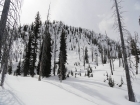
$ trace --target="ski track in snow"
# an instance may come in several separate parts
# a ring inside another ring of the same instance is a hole
[[[7,75],[5,80],[4,89],[0,88],[0,105],[46,105],[46,101],[47,103],[49,100],[49,105],[54,105],[58,104],[65,105],[67,102],[67,105],[86,105],[84,104],[91,105],[140,105],[140,103],[133,103],[128,101],[127,98],[127,91],[124,72],[122,68],[117,68],[118,65],[116,64],[117,60],[114,63],[116,67],[114,72],[114,76],[115,84],[120,83],[120,77],[122,76],[124,80],[124,84],[122,87],[118,87],[116,84],[114,88],[109,87],[107,82],[103,82],[104,78],[106,77],[102,75],[107,71],[108,73],[110,72],[108,63],[107,65],[97,67],[93,72],[94,76],[89,78],[84,76],[84,73],[82,73],[82,76],[75,76],[77,77],[71,76],[65,80],[60,83],[58,76],[52,76],[49,78],[45,78],[41,80],[43,81],[38,82],[38,75],[33,78],[30,77],[12,76]],[[133,87],[138,102],[140,98],[139,88],[140,86],[140,75],[136,75],[137,77],[133,82]],[[57,98],[57,102],[52,102],[53,98],[56,100]],[[67,97],[65,102],[63,102],[63,101],[65,97]]]
[[[12,91],[7,89],[2,88],[4,89],[0,89],[0,105],[26,105],[17,97],[19,96],[15,96],[17,95]],[[7,85],[7,84],[6,83],[6,85]]]
[[[120,84],[120,79],[122,75],[124,82],[124,83],[122,87],[118,87],[117,85],[113,88],[109,87],[107,82],[103,82],[105,78],[104,73],[106,73],[106,71],[110,74],[109,64],[103,65],[98,66],[97,68],[93,70],[93,77],[88,78],[84,76],[84,72],[83,72],[81,77],[77,75],[76,78],[73,76],[71,76],[65,80],[60,83],[58,76],[52,76],[49,78],[44,78],[39,83],[38,78],[38,76],[33,77],[35,78],[27,77],[15,76],[7,75],[5,81],[4,87],[3,90],[0,86],[0,105],[46,105],[46,102],[48,102],[48,105],[54,105],[58,104],[65,105],[86,105],[84,104],[91,105],[140,105],[140,103],[133,103],[128,101],[127,98],[127,89],[124,71],[122,67],[120,68],[118,67],[118,63],[117,59],[114,63],[115,65],[115,69],[113,77],[115,81],[115,85],[116,84]],[[133,82],[133,88],[138,102],[140,99],[140,93],[139,89],[140,85],[140,74],[135,76],[137,77]]]

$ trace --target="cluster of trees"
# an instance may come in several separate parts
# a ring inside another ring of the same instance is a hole
[[[39,74],[41,68],[41,75],[44,77],[49,77],[52,69],[55,76],[56,70],[57,63],[59,67],[57,73],[59,76],[63,74],[64,77],[61,79],[64,79],[66,74],[66,67],[63,66],[66,64],[66,58],[67,54],[66,53],[66,49],[73,51],[76,51],[79,55],[79,60],[82,61],[81,57],[83,57],[83,65],[85,70],[85,65],[90,63],[91,61],[96,63],[97,67],[98,66],[99,58],[100,58],[102,64],[110,63],[111,74],[113,75],[114,67],[114,62],[117,57],[119,60],[119,66],[123,65],[124,67],[124,59],[122,59],[122,49],[120,44],[114,41],[109,39],[108,37],[100,34],[98,35],[91,31],[84,29],[80,28],[76,28],[69,26],[65,25],[61,22],[57,22],[55,21],[52,23],[48,21],[46,21],[43,25],[40,19],[39,13],[37,13],[37,15],[33,24],[29,26],[25,25],[21,28],[19,28],[19,32],[22,39],[25,40],[25,48],[23,62],[20,61],[19,64],[21,67],[20,72],[22,72],[26,77],[29,73],[32,77],[36,74],[40,75]],[[131,38],[127,41],[130,42],[130,46],[126,48],[127,51],[131,50],[131,54],[135,56],[136,56],[136,62],[137,60],[136,66],[137,68],[139,60],[138,56],[139,52],[138,48],[135,46],[138,46],[134,43],[137,41],[132,38]],[[66,47],[66,39],[70,39],[68,41],[70,45],[67,49]],[[64,68],[64,74],[60,72],[61,68]],[[89,59],[89,49],[91,49],[91,56]],[[58,40],[60,41],[60,47],[57,46]],[[84,46],[81,46],[82,43],[79,41],[83,40]],[[59,49],[59,56],[56,56],[57,54],[56,53]],[[129,57],[129,53],[126,53],[127,57]],[[58,59],[60,60],[56,61],[56,57],[60,58]],[[136,75],[138,72],[138,70],[136,70]],[[28,35],[24,34],[28,32]],[[61,59],[61,55],[62,57],[64,59]],[[52,60],[54,62],[52,65]],[[53,55],[54,59],[54,60],[52,58]],[[20,73],[15,73],[18,74],[22,74]],[[59,36],[60,34],[60,38],[59,40]],[[58,24],[59,23],[59,26],[57,26]],[[62,64],[60,63],[63,62]],[[18,69],[17,72],[19,71]]]
[[[121,17],[121,13],[120,13],[117,0],[114,0],[114,4],[116,15],[117,23],[120,34],[121,44],[109,39],[106,34],[106,37],[100,34],[98,35],[93,32],[86,29],[78,28],[73,27],[65,25],[61,22],[55,22],[51,23],[48,19],[44,24],[41,22],[39,12],[37,14],[35,20],[31,25],[17,26],[15,24],[18,17],[18,10],[20,6],[19,1],[13,3],[9,0],[5,0],[1,17],[0,26],[0,56],[2,72],[1,86],[3,86],[5,73],[12,74],[12,64],[13,56],[18,62],[17,69],[14,73],[15,75],[19,75],[23,74],[25,76],[29,75],[33,78],[35,74],[39,74],[39,81],[41,76],[43,77],[47,77],[51,76],[51,72],[53,67],[53,74],[56,75],[56,65],[58,64],[58,68],[57,73],[61,81],[66,79],[66,75],[67,69],[66,65],[67,61],[67,51],[69,50],[77,52],[79,56],[79,60],[83,62],[84,70],[85,66],[91,62],[95,62],[98,67],[98,62],[100,58],[102,64],[110,63],[111,74],[113,75],[114,67],[113,61],[117,58],[119,59],[119,66],[123,65],[125,69],[126,73],[128,92],[130,101],[135,101],[135,99],[131,84],[131,80],[129,70],[131,68],[131,60],[130,62],[130,66],[127,58],[131,59],[131,55],[135,56],[135,60],[136,74],[138,74],[138,70],[139,56],[140,52],[138,46],[138,35],[139,34],[135,33],[135,37],[129,37],[127,41],[128,45],[126,45],[123,37],[123,29]],[[13,43],[19,40],[19,38],[24,42],[19,42],[24,45],[24,52],[16,50],[15,55],[10,56],[11,50]],[[14,15],[15,17],[11,16],[10,10],[15,10]],[[14,23],[12,24],[13,21],[7,21],[14,17]],[[20,60],[18,60],[18,55],[20,55]],[[59,58],[57,62],[56,60],[57,56]],[[67,45],[69,40],[70,46]],[[88,56],[90,51],[91,57]],[[52,66],[52,61],[54,62]],[[10,16],[10,19],[7,17]],[[87,73],[90,75],[90,72]],[[21,60],[21,56],[23,56],[22,58]],[[54,60],[52,60],[53,56]],[[12,9],[9,8],[12,7]],[[60,44],[57,43],[60,42]],[[91,53],[90,50],[88,50],[91,49]],[[22,53],[23,54],[17,54]]]
[[[25,47],[23,56],[22,61],[20,59],[16,72],[15,70],[15,75],[19,75],[23,74],[25,76],[29,75],[33,78],[35,74],[39,75],[43,77],[47,77],[51,76],[51,72],[53,67],[52,62],[52,53],[54,46],[57,46],[54,44],[54,40],[52,40],[53,35],[52,30],[52,23],[51,23],[48,21],[44,22],[46,23],[42,25],[42,21],[41,23],[39,12],[38,12],[35,19],[35,22],[30,25],[25,25],[22,27],[18,29],[20,29],[18,37],[22,39],[24,43],[23,43]],[[57,35],[58,34],[60,33],[60,47],[59,58],[58,62],[54,61],[55,63],[55,67],[58,63],[59,68],[57,73],[57,75],[58,73],[60,80],[62,76],[62,80],[66,79],[66,69],[65,64],[67,60],[66,42],[67,36],[66,38],[67,33],[63,28],[64,27],[62,23],[61,25],[62,28],[60,28],[59,27]],[[11,70],[9,73],[11,74]],[[56,31],[55,28],[54,31]],[[54,72],[56,72],[55,70]],[[39,80],[41,80],[40,78]],[[44,28],[41,28],[42,27]]]

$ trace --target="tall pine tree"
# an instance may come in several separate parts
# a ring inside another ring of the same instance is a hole
[[[34,69],[35,69],[37,65],[35,65],[36,63],[37,55],[38,49],[39,51],[38,46],[38,41],[40,38],[40,31],[41,23],[39,11],[36,16],[34,24],[32,24],[31,29],[31,33],[32,39],[31,46],[32,44],[31,52],[30,67],[30,75],[33,77],[35,73],[34,74]]]
[[[65,64],[67,60],[67,56],[66,47],[66,35],[64,34],[66,34],[64,30],[62,30],[62,32],[60,42],[60,48],[59,61],[59,71],[58,69],[59,78],[63,80],[66,79],[66,69]]]
[[[88,63],[89,63],[88,57],[89,59],[88,54],[88,50],[86,46],[85,51],[85,55],[84,59],[85,57],[85,62]]]
[[[52,58],[51,51],[51,34],[49,32],[49,22],[47,22],[46,25],[44,38],[41,49],[39,67],[40,65],[39,72],[39,81],[42,79],[40,78],[41,76],[45,77],[49,77],[51,73],[51,56]]]
[[[46,46],[47,48],[45,52],[46,54],[46,59],[45,63],[47,64],[44,64],[43,70],[41,71],[43,71],[42,76],[45,77],[49,77],[51,73],[51,56],[52,58],[51,51],[51,36],[49,32],[44,35],[47,35],[47,45]]]
[[[21,61],[19,61],[16,72],[16,76],[21,75],[21,68],[20,70],[21,66]]]
[[[31,46],[31,36],[29,36],[29,40],[27,44],[26,43],[26,47],[25,52],[26,50],[24,59],[23,64],[24,62],[23,67],[23,72],[24,76],[27,76],[29,74],[30,62],[30,58],[31,50],[30,52]]]

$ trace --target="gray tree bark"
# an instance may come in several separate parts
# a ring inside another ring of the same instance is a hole
[[[1,53],[2,43],[4,32],[6,27],[7,17],[8,19],[8,14],[10,6],[10,0],[5,0],[5,1],[2,12],[0,23],[0,57],[1,57]],[[0,58],[0,59],[1,59],[2,58]]]
[[[10,0],[5,0],[5,1],[2,12],[0,23],[0,60],[1,58],[1,54],[2,56],[1,52],[2,46],[2,42],[4,34],[4,33],[6,26],[8,15],[9,10],[10,6]],[[0,86],[3,86],[4,82],[5,72],[6,74],[6,68],[4,68],[8,65],[6,64],[4,64],[4,67],[2,71],[1,83]],[[1,69],[2,69],[2,68],[1,67]]]
[[[135,98],[134,93],[132,87],[130,75],[129,70],[127,59],[126,51],[124,41],[122,27],[122,25],[119,12],[117,0],[115,0],[116,13],[117,13],[118,24],[119,28],[121,41],[123,54],[124,59],[124,63],[126,76],[127,85],[128,91],[129,101],[135,102]]]
[[[1,76],[1,83],[0,83],[0,86],[3,86],[4,84],[5,75],[7,73],[7,68],[8,68],[9,51],[10,52],[11,46],[12,45],[12,36],[10,37],[10,39],[8,39],[8,36],[6,35],[6,39],[5,39],[5,46],[4,46],[4,51],[5,53],[3,54],[3,56],[2,56],[2,62],[1,65],[2,65],[2,76]],[[10,40],[6,42],[6,40]],[[8,34],[8,33],[7,33]]]

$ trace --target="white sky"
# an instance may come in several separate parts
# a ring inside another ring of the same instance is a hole
[[[119,40],[119,33],[116,32],[112,27],[114,23],[114,21],[113,17],[111,17],[113,14],[113,10],[112,12],[111,8],[113,4],[113,0],[24,0],[22,9],[21,20],[21,24],[30,24],[34,21],[37,11],[39,11],[41,16],[41,20],[44,22],[46,20],[47,16],[47,14],[50,2],[51,2],[50,19],[50,20],[54,20],[61,21],[68,25],[85,28],[95,31],[96,33],[100,33],[104,34],[105,32],[106,31],[109,37],[113,38],[114,39]],[[127,30],[128,29],[131,33],[133,35],[134,35],[134,31],[138,32],[140,37],[140,26],[138,22],[138,21],[140,14],[140,0],[124,0],[123,4],[122,2],[123,10],[124,11],[128,11],[123,14],[124,18],[124,22]]]

